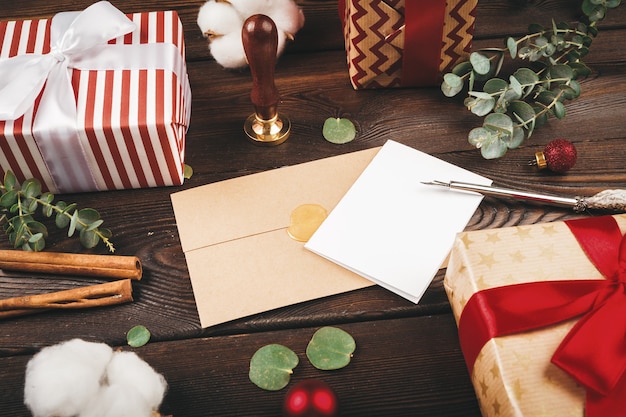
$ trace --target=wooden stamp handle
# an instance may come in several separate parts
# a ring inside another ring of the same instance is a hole
[[[253,86],[250,95],[257,117],[263,120],[270,120],[277,116],[277,107],[280,97],[274,82],[274,77],[278,40],[278,34],[276,26],[272,19],[265,15],[258,14],[249,17],[244,23],[242,30],[242,38],[244,49],[252,76]]]

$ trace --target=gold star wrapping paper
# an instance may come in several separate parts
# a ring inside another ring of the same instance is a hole
[[[564,222],[547,223],[458,233],[451,253],[444,284],[457,324],[464,307],[474,293],[489,288],[536,281],[586,279],[605,279],[589,260]],[[476,361],[471,379],[484,417],[584,417],[585,390],[566,373],[550,362],[553,353],[576,321],[570,321],[528,332],[491,339],[482,349]],[[614,216],[623,234],[626,229],[626,215]]]

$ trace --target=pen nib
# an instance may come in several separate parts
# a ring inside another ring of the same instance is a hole
[[[423,182],[425,181],[420,182],[425,185],[433,185],[437,186],[450,187],[450,183],[437,180],[433,180],[435,181]]]

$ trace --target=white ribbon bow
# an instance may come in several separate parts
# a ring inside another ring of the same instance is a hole
[[[120,11],[106,1],[101,1],[90,6],[80,13],[72,12],[59,13],[53,17],[50,36],[51,50],[46,54],[25,54],[6,59],[0,60],[0,120],[14,120],[20,117],[31,108],[48,80],[48,85],[45,90],[49,94],[49,86],[53,84],[63,97],[58,99],[63,107],[68,113],[76,111],[69,69],[80,68],[80,64],[98,52],[94,48],[106,46],[108,41],[136,30],[136,25]]]

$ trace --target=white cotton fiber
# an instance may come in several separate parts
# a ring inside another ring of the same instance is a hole
[[[101,378],[112,355],[112,350],[107,344],[87,342],[79,339],[74,339],[60,344],[44,348],[29,361],[26,369],[24,401],[34,417],[72,417],[78,414],[81,410],[99,390]]]
[[[296,5],[292,0],[272,0],[271,8],[265,13],[273,20],[278,30],[294,36],[304,25],[304,14],[301,8]]]
[[[128,390],[127,386],[119,385],[112,385],[108,386],[104,386],[89,407],[81,413],[78,417],[152,417],[154,409],[148,405],[144,398],[138,395],[132,390]]]
[[[24,397],[24,402],[31,411],[34,417],[152,417],[162,402],[167,386],[166,380],[134,352],[113,351],[108,345],[101,343],[91,343],[77,339],[44,348],[27,363]]]
[[[233,69],[245,67],[247,63],[246,57],[240,33],[231,33],[211,40],[209,47],[211,54],[218,63],[224,67]]]
[[[238,10],[241,15],[250,16],[256,14],[264,14],[269,15],[272,8],[275,0],[228,0],[234,8]]]
[[[296,34],[304,25],[304,14],[301,8],[292,0],[232,0],[224,1],[208,0],[199,10],[197,22],[204,35],[208,35],[210,41],[209,50],[216,62],[226,68],[241,68],[247,66],[247,61],[241,38],[241,33],[245,20],[251,16],[258,14],[263,14],[270,17],[275,23],[278,33],[277,57],[283,53],[288,40],[293,40]]]
[[[128,392],[132,392],[138,396],[142,397],[151,409],[158,409],[167,388],[166,382],[163,376],[157,373],[149,364],[144,361],[134,352],[116,352],[107,367],[107,378],[109,386],[117,386],[124,387]]]
[[[212,0],[207,2],[200,8],[197,19],[197,23],[199,27],[205,35],[211,34],[216,35],[225,35],[234,31],[241,31],[244,19],[237,10],[227,3],[219,2]]]

